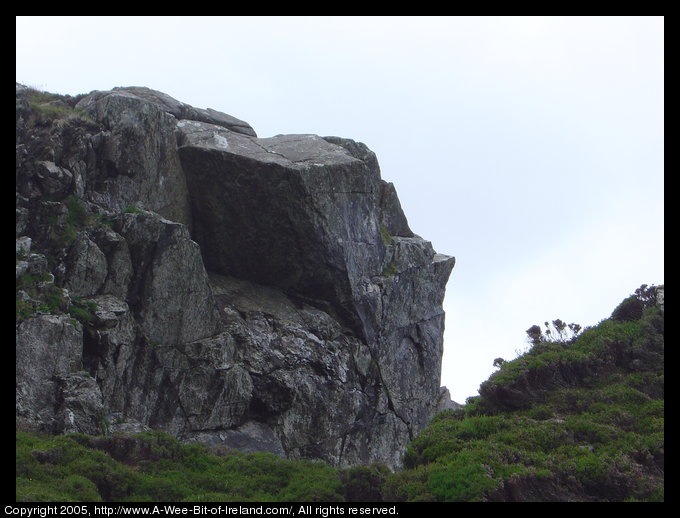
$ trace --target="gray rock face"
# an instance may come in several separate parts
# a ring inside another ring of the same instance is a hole
[[[363,144],[337,137],[292,134],[259,139],[247,123],[217,111],[193,108],[162,93],[137,86],[59,100],[79,111],[49,118],[27,88],[17,89],[17,421],[49,431],[93,433],[161,429],[187,440],[299,458],[323,459],[339,467],[378,461],[398,468],[405,446],[445,404],[439,389],[444,321],[442,301],[454,258],[436,253],[430,243],[411,232],[393,185],[382,180],[376,156]]]
[[[36,427],[58,432],[77,432],[94,434],[99,433],[102,404],[102,395],[94,379],[83,372],[82,361],[83,345],[82,326],[65,315],[47,315],[43,314],[26,319],[17,326],[16,349],[16,421]]]
[[[267,139],[248,138],[202,123],[180,121],[178,126],[182,134],[180,150],[194,204],[195,237],[204,252],[206,267],[210,270],[281,288],[321,302],[325,302],[358,331],[376,334],[374,329],[365,327],[356,306],[363,302],[361,281],[380,274],[385,248],[381,240],[376,199],[380,180],[378,174],[342,148],[314,135],[279,136]]]
[[[251,136],[256,136],[255,132],[249,124],[230,115],[209,108],[205,109],[196,108],[181,102],[164,93],[144,87],[121,87],[112,89],[111,93],[126,95],[131,95],[157,106],[164,111],[172,115],[177,119],[192,120],[214,124],[228,129],[234,132],[240,133]],[[94,95],[106,95],[110,92],[99,92]],[[90,102],[92,98],[86,98],[85,103]]]
[[[113,226],[127,243],[133,268],[131,287],[126,298],[136,310],[137,319],[149,341],[167,344],[184,343],[217,334],[217,315],[198,246],[190,237],[185,225],[160,218],[150,213],[140,214],[125,214]]]
[[[96,92],[82,99],[77,106],[103,125],[105,129],[92,138],[92,146],[95,150],[99,167],[95,178],[88,178],[88,183],[94,183],[93,189],[88,189],[91,200],[120,211],[141,200],[146,207],[172,220],[188,224],[190,220],[186,187],[175,144],[175,118],[155,102],[150,102],[126,89],[116,89],[109,92]]]
[[[73,296],[88,296],[96,294],[103,284],[106,278],[107,272],[107,262],[104,254],[92,240],[84,233],[78,236],[76,240],[70,248],[66,261],[67,265],[67,271],[64,285]]]

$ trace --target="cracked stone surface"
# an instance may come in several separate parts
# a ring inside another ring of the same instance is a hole
[[[375,154],[366,145],[346,138],[301,134],[259,138],[248,123],[214,110],[195,108],[146,87],[128,87],[87,94],[76,104],[90,118],[34,124],[25,88],[17,88],[17,253],[18,307],[42,308],[41,293],[62,294],[62,314],[25,313],[17,322],[17,421],[50,432],[100,433],[101,428],[126,433],[149,429],[162,429],[185,441],[196,441],[295,458],[322,459],[338,467],[379,462],[397,468],[407,444],[447,402],[439,385],[444,323],[442,300],[455,258],[437,253],[430,242],[411,232],[393,184],[383,181]],[[78,323],[63,308],[76,302],[91,313]],[[39,276],[40,285],[24,285]]]

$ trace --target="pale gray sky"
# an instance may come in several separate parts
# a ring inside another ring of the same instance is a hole
[[[438,252],[456,256],[457,262],[447,286],[445,348],[442,380],[457,401],[464,402],[492,372],[495,357],[510,359],[527,347],[525,329],[556,318],[585,325],[596,324],[639,285],[664,283],[664,146],[664,17],[17,17],[16,81],[52,92],[72,95],[121,86],[148,86],[199,108],[214,108],[249,122],[261,138],[290,132],[348,137],[365,143],[377,154],[384,179],[394,183],[413,231],[431,241]]]

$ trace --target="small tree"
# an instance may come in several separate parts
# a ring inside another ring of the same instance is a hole
[[[643,283],[639,288],[635,290],[635,295],[645,308],[651,307],[657,304],[657,287],[654,285],[649,286]]]
[[[493,365],[495,368],[499,368],[506,362],[503,358],[499,357],[495,359],[494,358]]]
[[[539,325],[534,325],[527,329],[526,332],[532,344],[535,345],[539,343],[544,340],[543,334],[541,329]]]
[[[643,284],[631,295],[622,301],[615,309],[612,313],[611,318],[615,320],[624,321],[632,321],[640,319],[645,309],[655,306],[657,302],[657,286],[650,286]]]
[[[532,345],[536,345],[542,343],[560,343],[567,345],[573,341],[582,330],[582,328],[579,324],[573,323],[568,324],[560,319],[556,319],[551,322],[544,322],[545,330],[544,332],[539,325],[534,325],[525,331]]]

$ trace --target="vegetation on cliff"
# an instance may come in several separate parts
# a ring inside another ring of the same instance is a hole
[[[480,388],[480,395],[470,399],[462,410],[440,412],[406,450],[403,470],[393,473],[380,464],[338,470],[320,462],[284,460],[270,454],[211,449],[199,444],[186,445],[156,431],[133,436],[42,436],[17,430],[16,442],[17,501],[536,501],[663,501],[664,495],[664,313],[657,303],[658,288],[643,286],[616,308],[611,317],[570,337],[530,334],[533,346],[516,360],[495,362],[500,367]]]

